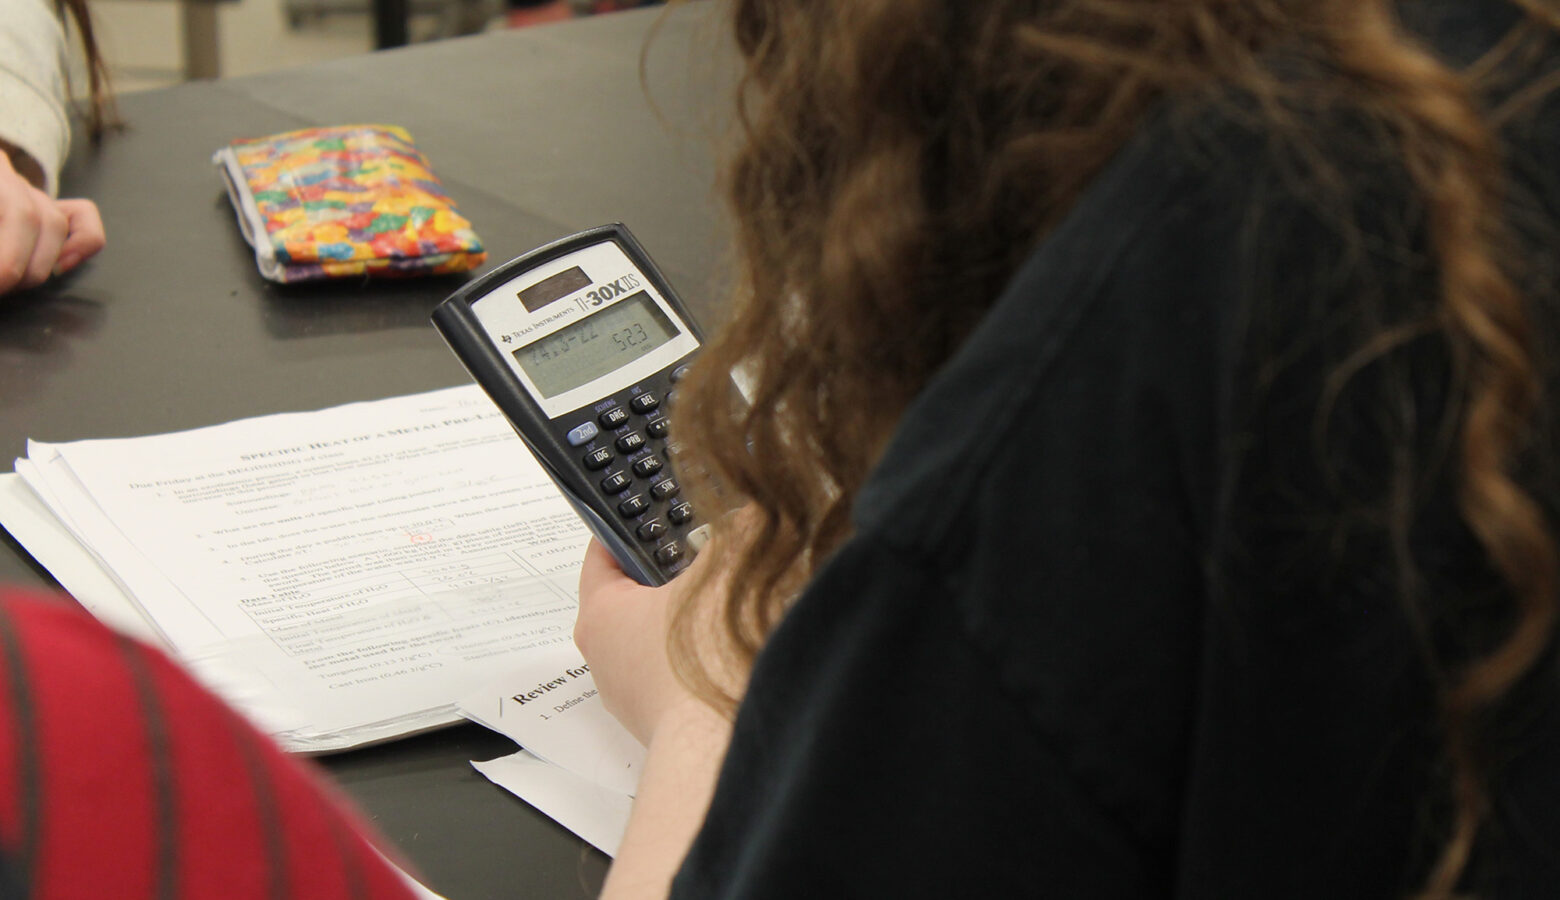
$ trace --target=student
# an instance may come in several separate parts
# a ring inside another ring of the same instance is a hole
[[[413,892],[371,841],[371,831],[308,764],[288,756],[195,682],[166,656],[107,629],[67,598],[0,590],[0,898],[113,898],[119,900],[146,898],[342,898],[410,898]]]
[[[84,199],[57,199],[59,172],[65,161],[70,140],[67,39],[57,6],[49,0],[0,0],[0,151],[0,248],[0,293],[37,286],[53,274],[65,273],[100,250],[105,244],[104,228],[94,202]],[[105,66],[95,40],[85,0],[64,0],[61,7],[68,9],[77,26],[87,58],[90,132],[95,140],[113,120]]]
[[[739,141],[726,173],[740,272],[731,318],[680,389],[674,417],[684,483],[718,530],[693,572],[661,590],[636,586],[596,547],[586,557],[576,638],[611,710],[649,747],[643,782],[606,895],[702,897],[1553,897],[1560,882],[1560,672],[1556,669],[1560,183],[1560,5],[1549,0],[1036,0],[1032,2],[732,0],[735,33],[746,62]],[[750,408],[732,394],[726,373],[741,365],[753,378]]]

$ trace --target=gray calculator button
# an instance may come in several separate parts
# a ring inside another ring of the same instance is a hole
[[[611,451],[605,448],[598,448],[586,454],[581,461],[587,470],[596,470],[603,469],[611,463],[614,457]]]
[[[597,425],[593,422],[585,422],[568,432],[567,440],[571,446],[581,446],[596,438],[599,433]]]
[[[671,565],[683,557],[684,553],[683,547],[677,541],[671,541],[657,549],[654,554],[656,561],[663,566]]]
[[[640,525],[636,530],[637,534],[641,541],[653,543],[668,532],[668,527],[661,519],[653,519]]]

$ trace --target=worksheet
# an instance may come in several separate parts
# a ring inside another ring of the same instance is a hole
[[[517,660],[503,676],[458,699],[459,710],[468,718],[508,737],[542,760],[569,770],[582,779],[628,797],[635,794],[645,756],[645,748],[605,709],[588,666],[572,643],[537,650]]]
[[[458,706],[465,717],[509,737],[525,749],[514,755],[485,762],[473,762],[473,766],[491,781],[518,796],[609,855],[615,855],[626,827],[645,758],[645,749],[605,708],[587,663],[573,646],[559,645],[525,655],[504,675],[460,699]]]
[[[336,749],[455,719],[454,702],[470,688],[512,668],[519,655],[571,641],[578,567],[589,533],[496,408],[475,385],[412,396],[240,421],[174,434],[56,444],[32,442],[16,470],[44,503],[124,589],[174,652],[200,677],[295,749]]]

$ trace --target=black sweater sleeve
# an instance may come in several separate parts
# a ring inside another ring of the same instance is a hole
[[[808,604],[789,620],[763,661],[763,699],[744,708],[714,806],[674,891],[681,897],[895,897],[1030,896],[1038,885],[1049,885],[1058,896],[1139,898],[1148,894],[1149,874],[1128,831],[1081,787],[994,671],[1001,662],[963,636],[950,585],[911,557],[868,541],[856,541],[825,569],[814,588],[815,595],[850,598],[836,605]]]

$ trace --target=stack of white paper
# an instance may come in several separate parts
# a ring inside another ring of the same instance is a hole
[[[455,701],[510,670],[525,653],[571,643],[578,565],[589,534],[490,401],[473,385],[414,396],[245,420],[174,434],[56,444],[33,442],[0,492],[0,522],[82,603],[110,624],[160,639],[205,683],[294,750],[321,751],[351,747],[455,721]]]

